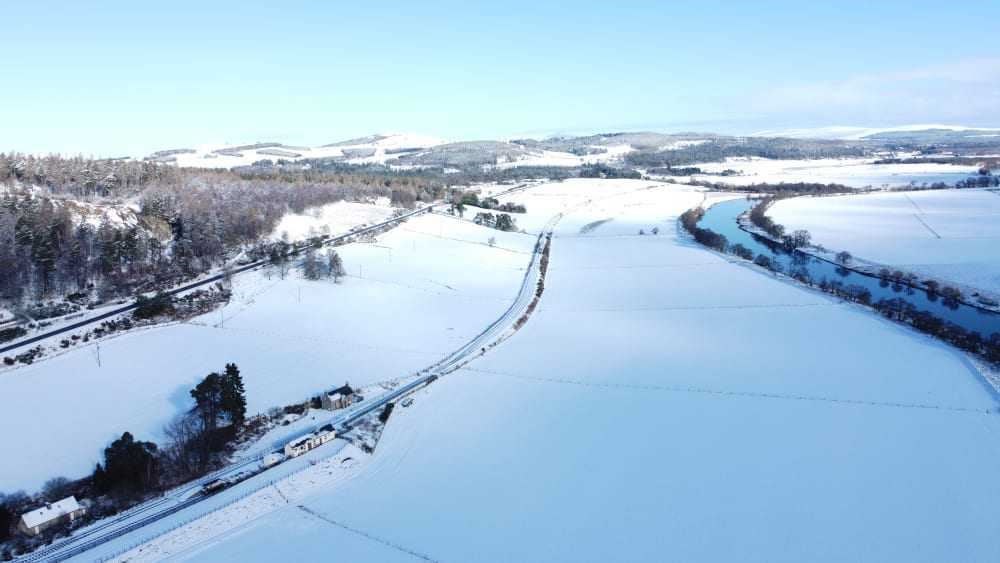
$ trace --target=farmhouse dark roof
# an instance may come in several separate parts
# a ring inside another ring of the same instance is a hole
[[[335,389],[328,392],[328,395],[333,395],[339,393],[345,396],[348,396],[354,394],[354,390],[347,384]]]

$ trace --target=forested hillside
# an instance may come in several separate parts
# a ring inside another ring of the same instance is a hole
[[[269,174],[242,173],[225,170],[193,170],[145,161],[40,157],[0,153],[0,302],[11,307],[30,301],[69,297],[83,304],[166,286],[221,266],[227,259],[259,245],[285,214],[337,201],[390,197],[396,205],[405,206],[442,194],[442,183],[411,177],[396,177],[373,170],[355,170],[326,173],[303,170]]]

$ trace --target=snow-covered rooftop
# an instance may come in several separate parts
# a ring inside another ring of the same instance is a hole
[[[22,520],[27,528],[33,528],[64,516],[81,508],[74,496],[70,496],[56,502],[22,514]]]

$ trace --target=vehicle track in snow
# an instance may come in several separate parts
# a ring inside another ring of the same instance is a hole
[[[635,383],[622,383],[590,381],[562,378],[555,378],[517,374],[506,372],[465,367],[465,371],[488,375],[532,381],[606,389],[619,389],[643,391],[658,391],[674,393],[687,393],[731,397],[818,402],[875,407],[933,410],[960,413],[994,415],[993,410],[922,403],[912,403],[843,398],[797,394],[791,394],[715,389],[692,386],[677,386]]]

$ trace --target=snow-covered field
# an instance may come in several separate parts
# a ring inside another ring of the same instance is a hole
[[[1000,295],[1000,192],[980,189],[887,192],[848,196],[786,199],[775,204],[768,210],[772,218],[790,229],[808,229],[814,242],[835,250],[846,250],[860,258]]]
[[[444,162],[461,163],[467,159],[480,160],[491,167],[496,159],[498,168],[537,166],[572,167],[599,162],[620,161],[624,155],[637,149],[628,143],[586,145],[595,153],[583,155],[567,152],[536,147],[531,148],[505,141],[471,141],[450,144],[441,139],[422,135],[394,133],[361,138],[318,147],[292,146],[266,142],[262,145],[205,144],[194,149],[167,150],[147,157],[163,162],[169,162],[184,167],[207,168],[228,168],[250,165],[258,161],[267,159],[273,161],[280,159],[291,161],[321,158],[336,159],[349,164],[388,164],[398,169],[413,169],[428,165],[422,162],[425,157],[435,165]],[[698,144],[705,140],[674,140],[661,148],[678,148]],[[449,156],[425,154],[442,150]],[[416,163],[405,161],[411,157],[416,159]]]
[[[342,201],[308,209],[302,214],[289,213],[283,217],[273,232],[271,238],[278,239],[286,236],[291,241],[303,240],[318,235],[343,233],[354,227],[382,222],[391,218],[394,209],[390,206],[388,198],[380,198],[376,202],[366,203]]]
[[[577,155],[566,152],[544,150],[513,162],[498,163],[497,168],[502,169],[517,167],[532,166],[572,167],[615,160],[621,160],[626,154],[635,150],[631,145],[624,144],[604,147],[594,147],[606,151],[587,155]]]
[[[274,161],[278,159],[297,160],[305,158],[342,158],[346,162],[354,164],[382,163],[408,149],[425,148],[445,143],[442,139],[414,134],[389,133],[318,147],[290,146],[285,145],[252,149],[240,149],[240,145],[217,144],[201,146],[189,152],[183,152],[166,156],[167,160],[183,167],[210,168],[230,168],[238,166],[248,166],[260,160],[268,159]]]
[[[965,180],[978,171],[975,166],[928,163],[904,164],[873,164],[873,159],[855,158],[805,160],[777,160],[757,158],[730,158],[723,162],[705,163],[695,165],[708,174],[692,175],[693,179],[739,186],[764,183],[799,182],[834,183],[856,188],[917,185],[930,184],[942,182],[952,185],[956,182]],[[721,177],[716,174],[726,170],[740,171],[739,175]]]
[[[528,206],[529,215],[518,220],[530,229],[561,211],[542,303],[522,331],[481,359],[432,385],[407,409],[396,410],[374,455],[356,475],[270,503],[249,522],[240,522],[238,508],[216,526],[202,520],[166,535],[125,558],[264,561],[344,555],[355,561],[387,561],[414,557],[447,561],[1000,561],[998,542],[1000,446],[996,399],[963,355],[857,307],[790,284],[694,245],[676,231],[675,217],[706,197],[693,188],[636,181],[577,180],[543,186],[510,197]],[[282,484],[258,493],[275,495]]]
[[[304,280],[296,273],[281,281],[277,273],[252,272],[234,278],[234,299],[227,307],[183,324],[138,331],[100,341],[100,365],[94,344],[28,366],[0,373],[0,394],[4,399],[0,425],[24,430],[7,434],[0,445],[14,456],[5,456],[0,475],[0,490],[37,489],[46,479],[59,475],[78,477],[90,472],[107,444],[127,429],[141,439],[160,440],[162,425],[191,405],[188,390],[208,372],[221,370],[227,362],[237,362],[245,378],[250,414],[304,399],[348,380],[354,386],[400,377],[431,364],[470,339],[501,314],[515,295],[535,241],[532,236],[491,230],[448,217],[422,215],[379,237],[377,244],[354,244],[338,248],[349,276],[340,283]],[[486,242],[495,236],[495,248]]]

